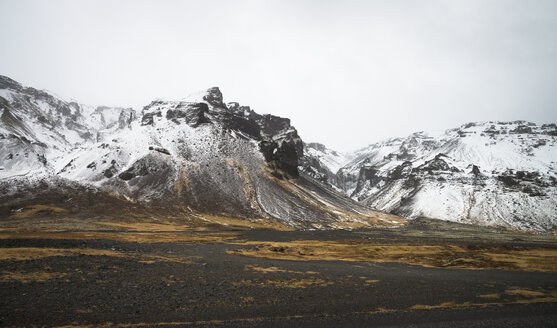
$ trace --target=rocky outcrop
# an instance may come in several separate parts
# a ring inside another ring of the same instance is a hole
[[[208,89],[206,94],[207,95],[203,96],[203,100],[207,101],[210,104],[217,107],[226,107],[223,102],[223,96],[219,88],[217,87],[213,87],[209,89]]]
[[[210,123],[210,120],[205,116],[209,111],[207,104],[203,103],[191,103],[181,102],[173,109],[168,109],[166,113],[166,119],[171,120],[179,125],[181,121],[180,119],[185,119],[186,124],[190,126],[195,127],[205,123]]]

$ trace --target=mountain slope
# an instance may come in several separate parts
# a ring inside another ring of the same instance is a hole
[[[298,171],[299,160],[303,153],[303,143],[289,119],[268,115],[259,115],[248,107],[233,103],[225,104],[220,90],[216,88],[175,101],[157,100],[144,107],[139,115],[131,109],[85,106],[61,100],[48,93],[25,87],[3,76],[0,94],[2,117],[0,128],[0,186],[2,190],[0,215],[11,216],[25,206],[45,199],[76,214],[91,215],[107,215],[107,211],[116,216],[136,211],[181,216],[194,216],[205,219],[215,215],[249,219],[254,218],[278,220],[282,225],[298,228],[334,228],[398,224],[403,221],[395,216],[369,210],[309,176]]]
[[[537,125],[524,121],[506,122],[469,123],[458,128],[436,133],[419,132],[404,138],[394,138],[371,145],[354,153],[351,161],[338,171],[335,179],[328,182],[336,183],[339,189],[351,191],[350,196],[366,205],[410,218],[422,216],[460,222],[504,226],[527,230],[551,230],[557,228],[557,126],[553,124]]]

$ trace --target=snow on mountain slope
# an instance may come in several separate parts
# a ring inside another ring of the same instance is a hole
[[[557,126],[553,124],[537,125],[524,121],[469,123],[458,128],[436,133],[415,133],[406,138],[396,138],[373,144],[357,152],[349,163],[337,172],[336,182],[345,183],[340,188],[346,190],[354,189],[350,196],[369,206],[411,218],[422,216],[461,222],[504,226],[527,230],[548,230],[557,229]]]
[[[106,129],[119,128],[122,124],[117,126],[113,118],[105,115],[110,112],[112,116],[124,114],[135,115],[131,109],[102,107],[96,108],[62,100],[47,92],[23,86],[7,77],[0,76],[0,141],[0,179],[15,176],[22,176],[35,174],[42,175],[51,173],[55,162],[78,145],[90,143],[95,141],[99,133]]]
[[[301,159],[299,169],[305,173],[322,182],[327,183],[336,189],[345,193],[347,191],[340,188],[343,184],[337,181],[337,177],[336,172],[346,164],[351,158],[351,154],[345,154],[329,149],[325,145],[318,143],[304,143],[304,155]]]
[[[299,161],[303,153],[303,143],[289,119],[256,113],[247,106],[241,106],[237,103],[224,104],[222,94],[217,87],[179,100],[155,100],[143,108],[139,114],[130,109],[86,106],[61,100],[47,93],[24,87],[9,78],[2,77],[0,87],[2,118],[0,126],[0,191],[0,215],[8,215],[19,208],[48,198],[65,208],[74,197],[68,196],[79,190],[80,207],[73,210],[93,215],[93,211],[107,211],[103,208],[114,208],[114,216],[122,215],[117,206],[111,206],[108,202],[129,208],[145,208],[174,216],[198,215],[202,213],[247,218],[275,219],[288,226],[299,228],[335,228],[400,224],[403,220],[395,216],[370,210],[298,170]],[[106,202],[106,206],[98,206],[95,200]],[[54,199],[49,195],[63,195]]]

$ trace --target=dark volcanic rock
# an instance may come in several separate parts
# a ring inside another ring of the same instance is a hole
[[[217,107],[221,107],[226,108],[225,104],[223,102],[223,96],[221,92],[218,87],[213,87],[207,90],[207,94],[202,98],[210,104]]]
[[[151,112],[143,114],[141,124],[144,125],[153,125],[154,123],[154,118],[155,116],[160,117],[162,117],[162,115],[160,111],[156,111],[158,112]]]
[[[195,104],[190,104],[187,108],[185,114],[186,123],[192,127],[196,127],[204,123],[210,123],[209,119],[204,116],[208,111],[208,106],[203,103],[197,103]]]
[[[514,129],[510,131],[510,133],[517,134],[529,134],[533,133],[532,127],[530,126],[524,125],[520,125]]]
[[[394,180],[406,178],[411,175],[412,169],[412,163],[413,162],[407,161],[402,164],[396,167],[389,175],[390,179]]]
[[[259,115],[254,113],[250,113],[250,118],[252,118],[260,125],[262,132],[270,136],[279,134],[281,132],[287,130],[291,127],[290,123],[290,119],[276,116],[268,114],[264,115]]]
[[[182,103],[174,109],[170,109],[167,111],[166,118],[180,125],[180,119],[185,119],[185,122],[192,127],[196,127],[204,123],[210,123],[210,121],[205,115],[209,110],[207,104],[203,103]]]
[[[261,130],[259,125],[253,120],[248,119],[241,116],[235,115],[231,115],[228,113],[223,116],[223,122],[226,127],[232,130],[238,131],[243,133],[257,140],[261,140]]]
[[[510,187],[514,187],[519,185],[519,182],[509,175],[501,175],[497,177],[498,180],[504,183],[505,186]]]

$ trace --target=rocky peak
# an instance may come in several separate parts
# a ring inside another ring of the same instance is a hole
[[[21,84],[6,76],[4,76],[0,75],[0,89],[7,89],[18,90],[22,88],[22,86]]]
[[[203,100],[207,101],[210,104],[217,107],[226,108],[226,106],[223,102],[223,96],[219,88],[217,87],[212,87],[207,90],[207,95],[203,96]]]

